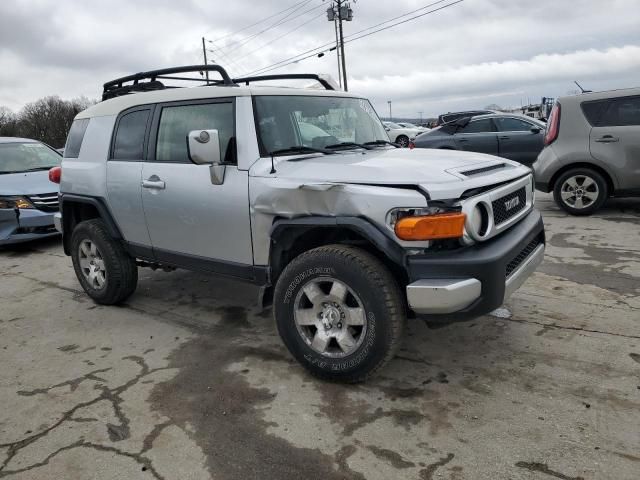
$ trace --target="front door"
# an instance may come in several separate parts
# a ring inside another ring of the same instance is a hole
[[[484,153],[494,155],[498,155],[498,144],[497,137],[493,123],[490,118],[483,118],[479,119],[473,119],[464,127],[454,134],[454,142],[459,149],[468,151]]]
[[[615,172],[621,190],[640,191],[640,96],[634,96],[601,101],[599,115],[590,115],[593,126],[590,135],[590,147],[591,155],[604,163]],[[592,112],[596,111],[597,105],[591,105],[584,110]]]
[[[503,117],[498,116],[494,118],[498,130],[499,156],[519,162],[525,165],[530,166],[534,163],[543,147],[544,131],[541,127],[528,121],[507,116]]]
[[[142,197],[145,217],[155,256],[159,261],[194,269],[240,276],[253,262],[250,228],[248,185],[248,171],[238,171],[235,154],[234,102],[232,97],[213,100],[184,102],[159,105],[156,109],[149,142],[150,154],[142,172]],[[188,158],[187,135],[191,130],[218,129],[222,155],[227,165],[223,185],[212,185],[209,165],[196,165]]]

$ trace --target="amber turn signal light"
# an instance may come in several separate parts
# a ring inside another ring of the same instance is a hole
[[[453,213],[446,213],[423,216],[416,216],[404,217],[397,221],[394,228],[396,236],[402,240],[415,241],[420,241],[441,239],[458,238],[463,236],[466,217],[464,213],[458,212]]]

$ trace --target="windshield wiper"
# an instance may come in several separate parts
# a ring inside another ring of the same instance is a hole
[[[372,147],[365,144],[358,143],[354,142],[342,142],[336,144],[328,145],[324,148],[333,149],[335,149],[343,147],[353,147],[362,148],[367,150],[371,150],[373,148]]]
[[[310,147],[302,145],[297,145],[286,148],[276,150],[269,152],[270,156],[280,155],[282,154],[311,153],[337,154],[335,151],[324,148],[320,148]]]
[[[376,140],[374,141],[364,142],[363,146],[364,145],[369,145],[374,146],[379,145],[377,146],[387,145],[391,145],[397,148],[400,148],[400,145],[397,144],[386,140]]]

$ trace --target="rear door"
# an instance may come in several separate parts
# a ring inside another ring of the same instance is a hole
[[[159,260],[193,269],[204,270],[241,277],[249,274],[253,263],[249,213],[248,172],[238,169],[235,151],[235,102],[233,97],[171,103],[156,106],[149,143],[150,154],[142,169],[142,197],[146,221],[155,256]],[[222,185],[213,185],[209,165],[197,165],[191,162],[188,152],[187,135],[191,130],[217,129],[219,133],[221,153],[226,165],[226,173]]]
[[[463,128],[459,130],[453,135],[455,144],[459,149],[469,151],[484,153],[494,155],[498,155],[498,143],[497,136],[493,122],[490,118],[482,118],[480,119],[473,119]]]
[[[141,196],[141,176],[142,168],[147,149],[146,139],[152,116],[153,106],[147,105],[126,110],[120,114],[116,120],[107,167],[107,192],[109,208],[126,241],[130,243],[132,247],[150,247],[151,243],[145,221]]]
[[[498,130],[499,156],[516,161],[528,166],[532,166],[543,147],[544,131],[541,127],[525,120],[512,117],[504,117],[501,116],[493,118]],[[533,128],[538,131],[532,131]]]
[[[582,108],[588,121],[593,127],[590,133],[590,152],[593,157],[605,163],[613,169],[619,183],[619,189],[623,190],[640,191],[640,95],[582,103]]]

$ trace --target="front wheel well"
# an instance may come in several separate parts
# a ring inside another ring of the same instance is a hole
[[[615,189],[614,186],[613,181],[611,177],[606,170],[594,164],[586,162],[581,162],[577,163],[574,163],[564,166],[560,169],[553,175],[549,184],[549,191],[553,191],[555,189],[555,185],[560,176],[566,172],[570,170],[580,168],[584,168],[591,169],[599,173],[605,180],[607,184],[608,194],[612,195]]]
[[[276,239],[272,238],[270,255],[271,275],[271,285],[275,285],[284,268],[294,259],[303,253],[322,246],[336,244],[356,246],[370,253],[379,259],[389,270],[402,289],[408,284],[408,277],[405,269],[379,248],[375,243],[360,232],[346,226],[336,226],[328,227],[324,226],[302,227],[292,226],[280,234]],[[266,293],[262,303],[270,303],[271,287]]]

